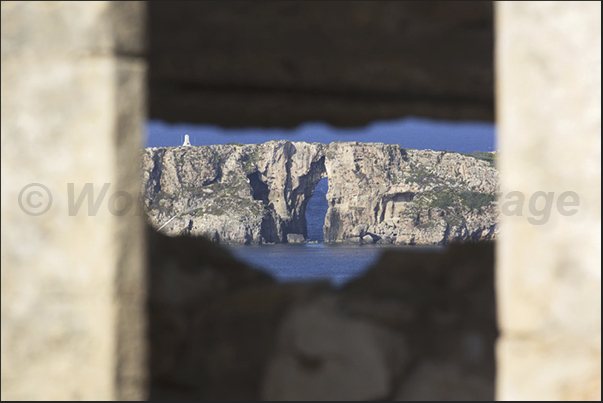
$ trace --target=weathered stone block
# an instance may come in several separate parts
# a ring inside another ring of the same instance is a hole
[[[262,397],[267,400],[375,400],[388,396],[393,379],[398,370],[406,366],[410,356],[403,337],[365,321],[342,314],[341,309],[334,298],[322,298],[296,307],[287,317],[281,327],[275,357],[269,365],[264,382]]]
[[[107,2],[79,3],[16,3],[2,3],[2,174],[2,399],[142,399],[145,395],[145,303],[142,222],[135,212],[122,216],[112,214],[108,204],[112,193],[123,190],[135,202],[139,192],[139,152],[144,116],[144,87],[145,63],[137,58],[120,59],[116,54],[119,48],[133,48],[143,43],[144,3],[126,5],[130,30],[137,24],[137,33],[122,34],[123,46],[116,33],[124,20],[114,19],[113,5]],[[45,214],[31,217],[19,207],[19,193],[30,183],[42,183],[52,195],[52,204]],[[68,207],[77,199],[86,184],[92,184],[95,199],[105,183],[112,184],[97,213],[88,211],[86,201],[77,213]],[[74,185],[74,196],[69,196],[69,183]]]
[[[237,3],[207,2],[149,3],[150,47],[150,113],[152,118],[245,127],[295,126],[306,121],[323,121],[342,126],[362,126],[377,119],[396,119],[407,115],[459,119],[493,119],[493,71],[492,67],[493,29],[492,3],[408,2],[373,1],[364,3],[291,2],[282,3]]]
[[[502,194],[521,191],[526,201],[522,215],[502,215],[497,257],[497,290],[499,318],[502,333],[498,357],[499,362],[497,395],[498,399],[549,399],[553,400],[600,399],[601,269],[601,91],[601,4],[586,2],[570,3],[498,3],[496,9],[497,22],[496,49],[499,144],[501,155],[499,162]],[[566,191],[573,191],[579,196],[579,204],[574,215],[563,215],[553,205],[549,217],[539,222],[530,221],[544,203],[528,208],[529,199],[539,191],[552,192],[556,198]]]

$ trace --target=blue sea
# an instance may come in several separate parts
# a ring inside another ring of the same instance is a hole
[[[271,275],[281,282],[326,280],[330,282],[337,287],[362,274],[378,257],[383,250],[389,246],[382,245],[350,245],[315,243],[305,244],[286,244],[250,246],[244,245],[228,247],[237,258],[258,269]]]
[[[182,144],[185,134],[189,134],[192,145],[206,145],[236,143],[251,144],[284,139],[299,141],[328,143],[336,141],[355,141],[400,144],[403,148],[445,150],[460,152],[495,151],[495,128],[492,123],[467,121],[446,121],[410,117],[398,120],[378,121],[361,128],[336,128],[323,123],[310,122],[293,129],[271,128],[223,128],[211,125],[171,124],[160,121],[150,121],[147,125],[146,147],[178,146]],[[323,228],[325,215],[328,207],[326,196],[328,189],[327,178],[319,182],[307,206],[308,244],[252,245],[232,246],[228,247],[237,258],[283,282],[297,281],[326,280],[338,287],[361,275],[374,263],[385,248],[397,248],[392,246],[376,245],[343,245],[323,243]],[[424,247],[408,246],[397,246],[417,250]]]

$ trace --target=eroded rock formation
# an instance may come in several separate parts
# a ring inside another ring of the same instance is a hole
[[[319,180],[326,176],[329,183],[327,198],[329,205],[324,226],[325,242],[389,243],[404,244],[442,244],[452,240],[494,239],[496,232],[495,194],[499,177],[493,165],[493,153],[466,155],[452,152],[404,149],[397,145],[375,143],[341,142],[328,144],[282,141],[252,145],[234,144],[190,147],[147,148],[143,153],[142,165],[145,203],[151,223],[169,235],[204,235],[217,242],[254,244],[296,241],[307,235],[306,206]]]

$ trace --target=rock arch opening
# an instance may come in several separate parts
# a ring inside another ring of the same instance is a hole
[[[328,202],[326,197],[328,190],[328,178],[324,177],[318,182],[306,207],[307,238],[307,242],[324,242],[324,227],[326,215],[328,208]]]

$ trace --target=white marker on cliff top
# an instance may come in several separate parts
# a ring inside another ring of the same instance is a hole
[[[189,140],[189,136],[190,135],[186,134],[185,135],[184,143],[181,145],[186,146],[191,146],[190,139]]]

